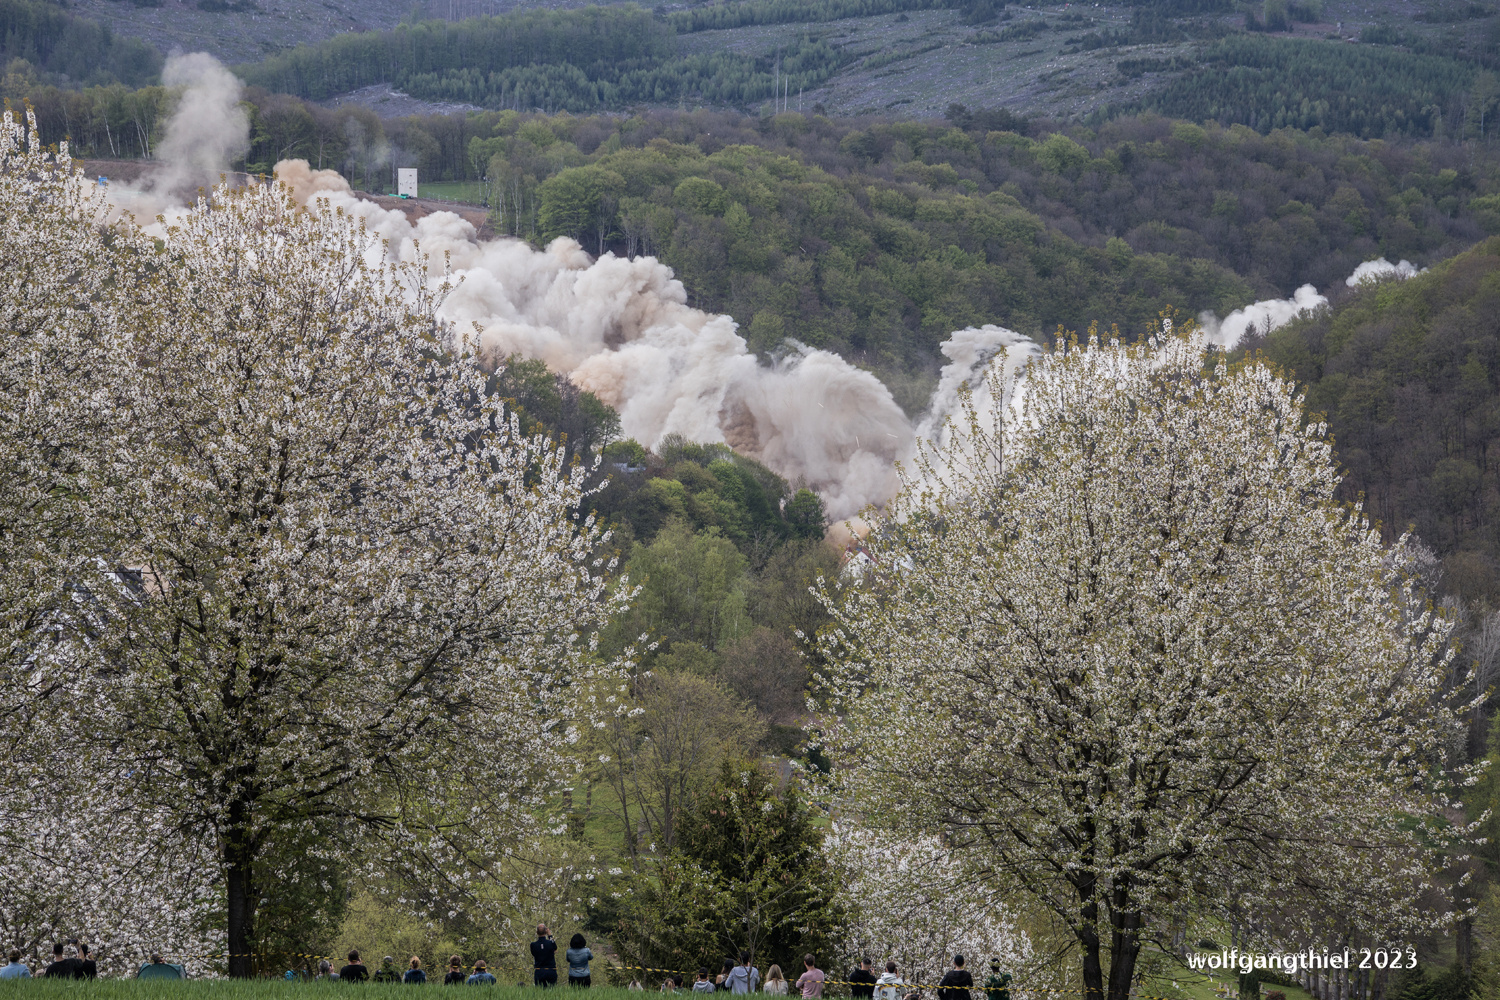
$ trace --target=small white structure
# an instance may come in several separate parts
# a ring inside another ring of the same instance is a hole
[[[418,170],[414,168],[398,168],[398,197],[418,198]]]

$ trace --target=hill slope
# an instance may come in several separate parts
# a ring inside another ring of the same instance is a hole
[[[1500,449],[1490,452],[1500,441],[1500,239],[1490,239],[1414,278],[1359,289],[1332,308],[1275,331],[1263,342],[1266,354],[1307,386],[1308,409],[1326,413],[1346,475],[1342,489],[1348,499],[1364,495],[1367,508],[1391,536],[1410,527],[1444,559],[1445,588],[1469,600],[1500,597]]]

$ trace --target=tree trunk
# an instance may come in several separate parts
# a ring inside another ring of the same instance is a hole
[[[1083,959],[1083,1000],[1104,1000],[1104,981],[1100,953],[1101,947],[1097,931],[1098,905],[1094,890],[1095,884],[1093,877],[1087,875],[1078,888],[1082,903],[1080,910],[1080,921],[1075,933],[1082,947]]]
[[[1108,1000],[1129,1000],[1134,972],[1140,950],[1140,932],[1142,921],[1140,913],[1132,911],[1129,887],[1128,883],[1115,885],[1112,895],[1112,934]]]
[[[248,807],[236,803],[230,810],[231,824],[225,839],[224,853],[227,889],[227,919],[228,975],[232,978],[250,978],[253,973],[252,943],[253,939],[253,924],[256,902],[252,880],[253,862],[248,825]]]

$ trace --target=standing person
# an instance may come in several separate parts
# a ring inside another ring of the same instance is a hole
[[[80,972],[77,978],[96,979],[98,974],[97,964],[90,956],[89,949],[86,943],[80,941],[78,945],[79,953],[79,966]]]
[[[709,978],[709,971],[707,967],[700,967],[695,981],[692,988],[692,993],[710,993],[715,992],[715,985]]]
[[[826,980],[826,974],[815,967],[815,956],[809,953],[804,955],[803,960],[806,970],[798,979],[796,985],[801,989],[804,1000],[812,1000],[823,996],[823,985]]]
[[[402,982],[409,984],[425,984],[427,980],[425,972],[421,967],[421,959],[417,956],[412,956],[409,963],[409,967],[403,975]]]
[[[992,959],[989,974],[985,981],[986,1000],[1010,1000],[1009,986],[1012,980],[1011,974],[1002,972],[999,959]]]
[[[899,976],[897,964],[893,961],[888,961],[885,967],[886,971],[877,979],[880,995],[880,1000],[900,1000],[900,986],[905,985]]]
[[[443,980],[443,985],[465,984],[466,978],[462,970],[462,960],[460,955],[452,955],[450,959],[448,971]]]
[[[758,970],[750,966],[750,952],[742,951],[739,955],[739,964],[732,969],[727,980],[728,991],[734,994],[743,994],[754,993],[758,986],[760,977]]]
[[[338,971],[340,980],[346,982],[366,982],[369,978],[368,968],[360,961],[360,956],[358,950],[350,950],[347,955],[348,963]]]
[[[533,957],[535,986],[548,987],[557,984],[556,950],[557,946],[545,923],[537,925],[537,939],[531,943],[530,950]]]
[[[475,972],[467,978],[466,983],[470,985],[494,985],[497,981],[495,976],[487,971],[487,962],[483,959],[477,959],[474,965]]]
[[[786,996],[788,992],[788,984],[778,964],[773,964],[769,967],[763,992],[772,995]]]
[[[53,962],[43,971],[42,976],[48,978],[81,978],[81,964],[76,957],[76,949],[70,945],[66,946],[61,942],[56,942],[53,949]]]
[[[953,968],[945,974],[939,985],[938,1000],[970,1000],[970,991],[974,984],[973,977],[965,968],[965,957],[961,954],[955,954],[953,961]]]
[[[873,996],[876,977],[871,970],[871,961],[868,957],[861,960],[859,968],[849,975],[851,997],[857,1000],[870,1000]]]
[[[392,983],[400,981],[401,976],[395,968],[393,956],[387,955],[382,960],[381,966],[376,971],[371,978],[374,983]]]
[[[0,980],[5,980],[31,978],[31,972],[28,966],[21,962],[21,953],[19,949],[13,948],[8,953],[8,964],[0,968]]]
[[[570,986],[589,988],[591,984],[590,962],[593,956],[582,933],[575,933],[570,940],[565,956],[568,966],[568,982]]]

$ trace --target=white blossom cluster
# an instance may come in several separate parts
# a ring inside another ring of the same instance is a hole
[[[7,113],[0,134],[0,273],[10,294],[1,309],[5,476],[0,481],[0,613],[5,743],[16,766],[0,825],[6,868],[0,879],[0,922],[21,939],[110,934],[133,947],[246,953],[258,899],[284,853],[314,843],[360,878],[398,889],[402,906],[428,915],[501,910],[542,861],[530,848],[551,830],[558,789],[574,768],[571,746],[618,682],[620,665],[599,660],[591,631],[622,607],[629,588],[606,588],[605,533],[584,517],[586,468],[568,465],[556,443],[522,434],[473,357],[447,352],[434,307],[446,291],[407,266],[388,263],[381,242],[343,212],[307,212],[281,186],[221,187],[145,233],[128,219],[106,225],[97,194]],[[225,931],[207,927],[208,887]]]
[[[988,396],[1013,402],[981,413],[969,404],[944,453],[907,472],[906,488],[869,535],[877,571],[829,605],[837,621],[824,637],[826,745],[835,763],[835,791],[853,809],[910,836],[940,831],[988,885],[1050,908],[1078,937],[1087,987],[1105,988],[1098,956],[1110,952],[1109,995],[1129,990],[1134,949],[1190,901],[1234,900],[1265,925],[1308,936],[1330,921],[1371,934],[1398,933],[1455,919],[1435,873],[1443,850],[1460,855],[1470,831],[1452,826],[1456,791],[1471,774],[1449,755],[1463,709],[1449,695],[1448,621],[1425,601],[1408,569],[1404,540],[1388,548],[1358,508],[1335,501],[1336,472],[1325,427],[1305,419],[1293,386],[1260,363],[1210,366],[1200,333],[1134,345],[1068,342],[1028,364],[1019,393],[996,381]]]
[[[886,962],[895,961],[903,982],[937,984],[954,954],[963,954],[976,979],[982,980],[990,961],[998,959],[1004,971],[1031,984],[1032,944],[1002,904],[989,898],[989,889],[971,878],[960,859],[935,836],[902,837],[847,822],[837,824],[823,842],[823,849],[841,873],[842,897],[850,913],[845,928],[846,965],[852,968],[863,958],[871,959],[875,972],[883,972]]]

